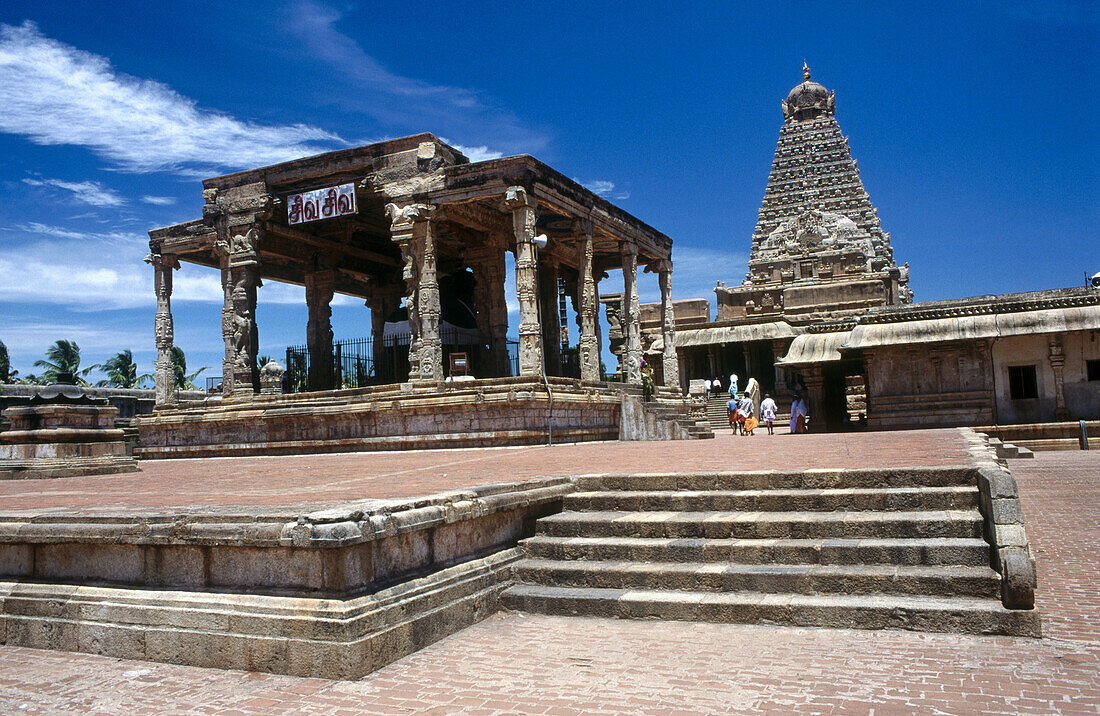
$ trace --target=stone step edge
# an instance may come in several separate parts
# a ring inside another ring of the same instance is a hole
[[[509,609],[539,613],[593,617],[667,619],[672,620],[735,623],[762,623],[789,626],[876,629],[895,628],[919,631],[1041,637],[1040,619],[1036,610],[1007,610],[996,598],[851,595],[836,596],[745,592],[724,593],[549,587],[517,584],[506,589],[501,596],[502,605]],[[843,617],[848,623],[838,623]]]
[[[649,574],[661,572],[683,574],[751,574],[788,576],[793,575],[823,576],[888,577],[901,579],[907,577],[959,577],[978,578],[985,577],[999,582],[1001,576],[989,566],[955,565],[899,565],[865,564],[824,565],[818,564],[791,564],[773,565],[730,562],[639,562],[625,560],[560,560],[527,557],[513,564],[513,570],[534,571],[584,570],[589,571],[628,571],[632,573]],[[776,571],[776,565],[784,568]],[[716,565],[723,569],[715,569]]]
[[[520,540],[519,544],[526,554],[530,547],[551,546],[571,547],[581,551],[588,548],[611,547],[630,549],[654,549],[685,550],[710,547],[717,552],[760,549],[807,549],[816,547],[819,554],[822,549],[871,550],[902,549],[942,550],[965,549],[989,550],[991,546],[981,537],[927,537],[905,538],[876,537],[838,538],[684,538],[616,536],[568,536],[536,535]],[[797,562],[797,564],[817,564],[813,562]]]
[[[578,475],[575,479],[579,490],[614,492],[631,488],[618,487],[616,483],[638,483],[644,481],[648,489],[654,489],[653,485],[732,481],[755,484],[759,487],[745,487],[737,489],[792,489],[792,481],[807,489],[857,484],[862,481],[875,480],[874,487],[899,487],[977,485],[978,468],[972,465],[943,465],[888,468],[813,468],[801,470],[766,470],[630,473],[590,473]],[[664,490],[695,489],[673,486],[655,488]]]
[[[638,523],[653,524],[673,522],[704,523],[727,522],[762,523],[793,522],[828,522],[851,521],[856,523],[882,521],[897,521],[963,522],[967,523],[982,522],[983,518],[976,508],[963,510],[893,511],[876,510],[818,511],[716,510],[712,511],[674,510],[637,511],[629,510],[568,511],[540,518],[539,523],[569,523],[574,522],[589,523],[614,522],[618,524]],[[868,520],[864,518],[872,515],[879,516],[881,520]],[[653,519],[658,514],[667,514],[666,519]]]

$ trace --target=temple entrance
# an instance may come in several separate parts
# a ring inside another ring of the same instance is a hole
[[[862,380],[862,365],[860,361],[839,361],[825,364],[823,392],[824,398],[823,413],[827,432],[837,432],[857,429],[862,426],[862,422],[853,419],[849,407],[849,378],[858,377]]]

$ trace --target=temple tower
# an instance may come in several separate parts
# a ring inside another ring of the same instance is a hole
[[[838,317],[859,313],[873,306],[911,302],[912,294],[908,287],[908,265],[899,268],[894,261],[889,235],[884,232],[835,117],[835,94],[810,79],[810,69],[803,65],[803,82],[792,89],[782,104],[784,120],[753,237],[748,273],[742,286],[718,287],[719,321],[772,314],[813,319]]]

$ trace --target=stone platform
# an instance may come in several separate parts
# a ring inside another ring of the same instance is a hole
[[[812,469],[841,480],[846,469],[975,471],[974,481],[981,486],[980,470],[996,468],[972,435],[948,430],[848,435],[783,435],[653,443],[606,442],[539,447],[151,461],[142,475],[0,483],[0,632],[8,645],[90,652],[120,657],[334,678],[356,678],[495,612],[500,593],[511,584],[516,542],[535,533],[536,519],[558,511],[579,476],[614,473],[641,479],[658,472],[703,475],[756,471],[754,479]],[[1018,511],[1000,509],[1002,494],[980,497],[985,532],[996,548],[1000,524],[1018,519]]]
[[[452,384],[395,384],[368,388],[281,395],[253,395],[159,407],[150,415],[133,420],[140,434],[137,456],[147,459],[475,447],[612,440],[676,440],[713,435],[690,417],[690,404],[677,394],[662,390],[660,403],[642,403],[640,386],[583,382],[571,379],[522,377],[474,380]]]

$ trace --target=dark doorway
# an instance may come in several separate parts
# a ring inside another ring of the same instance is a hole
[[[840,361],[824,364],[824,404],[823,409],[827,432],[839,432],[851,429],[855,426],[849,422],[847,387],[847,376],[861,376],[862,367],[859,361]]]

